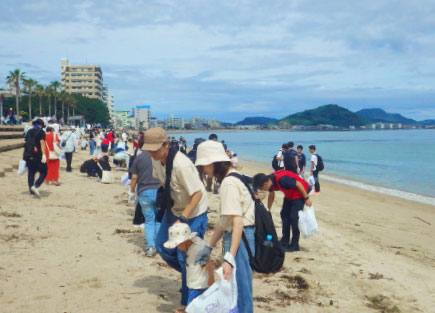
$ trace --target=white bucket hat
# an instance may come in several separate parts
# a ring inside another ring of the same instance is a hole
[[[230,160],[225,151],[223,145],[219,142],[211,140],[207,140],[199,145],[197,149],[197,156],[195,166],[203,166],[211,164],[215,162],[225,162]]]
[[[195,232],[191,232],[189,225],[185,223],[177,223],[169,228],[168,230],[168,234],[169,240],[163,244],[165,248],[171,249],[175,248],[180,244],[195,237],[197,233]]]

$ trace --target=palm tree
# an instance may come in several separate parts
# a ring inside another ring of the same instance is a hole
[[[45,89],[45,94],[47,95],[48,107],[48,114],[51,119],[51,103],[50,105],[51,100],[52,90],[50,86],[46,86]]]
[[[72,109],[72,113],[73,117],[75,115],[76,101],[75,97],[71,94],[70,95],[68,98],[68,101],[69,105]],[[69,117],[69,108],[68,110],[68,119]]]
[[[43,85],[37,84],[35,88],[35,91],[36,93],[39,97],[39,115],[42,116],[43,116],[42,111],[42,97],[44,96],[45,92]]]
[[[32,79],[24,79],[23,81],[23,85],[28,94],[28,98],[29,114],[29,121],[33,120],[32,119],[32,118],[31,100],[33,88],[37,85],[37,81],[36,81]]]
[[[52,90],[54,97],[54,115],[56,115],[57,107],[57,92],[58,88],[62,85],[57,81],[52,81],[50,84],[50,88],[51,86]]]
[[[20,89],[19,82],[25,79],[25,72],[21,72],[20,69],[15,69],[14,71],[10,71],[6,82],[11,85],[14,85],[16,93],[16,110],[17,120],[18,122],[20,118],[19,113],[19,105]]]
[[[62,111],[62,116],[65,120],[64,108],[64,104],[68,101],[69,93],[65,91],[61,91],[60,94],[61,105]]]

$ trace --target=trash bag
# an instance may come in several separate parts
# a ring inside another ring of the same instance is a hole
[[[308,182],[309,186],[314,186],[315,184],[315,180],[314,176],[311,175],[308,179]]]
[[[121,181],[124,186],[126,186],[130,185],[129,173],[124,174],[121,178]]]
[[[20,159],[18,168],[17,173],[19,175],[21,175],[25,173],[27,169],[26,161],[22,160],[21,161]]]
[[[227,281],[223,279],[223,270],[221,266],[216,272],[220,279],[218,280],[212,285],[202,294],[193,300],[186,308],[186,312],[191,313],[238,313],[237,302],[237,283],[235,274],[236,270],[234,266],[230,279]]]
[[[302,233],[303,238],[307,238],[317,233],[318,231],[318,225],[315,216],[314,209],[311,205],[311,207],[306,206],[304,210],[299,211],[299,228],[301,235]]]

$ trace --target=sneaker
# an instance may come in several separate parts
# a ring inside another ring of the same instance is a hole
[[[148,248],[145,253],[146,256],[149,257],[154,257],[157,253],[155,248]]]
[[[300,249],[298,245],[290,245],[286,250],[286,252],[291,252],[300,251]]]
[[[138,228],[144,228],[144,223],[140,224],[132,224],[133,227]]]
[[[33,194],[34,195],[38,198],[42,197],[40,195],[39,189],[34,186],[33,185],[30,189]]]
[[[320,191],[316,191],[318,192],[314,192],[314,195],[319,195],[320,193]]]

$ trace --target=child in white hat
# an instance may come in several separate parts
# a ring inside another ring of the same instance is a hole
[[[199,264],[195,264],[196,255],[206,246],[206,242],[195,234],[197,232],[191,232],[189,225],[185,223],[180,222],[175,224],[168,229],[168,234],[169,240],[164,243],[164,247],[170,249],[178,248],[180,250],[186,252],[186,274],[188,290],[188,296],[187,305],[194,299],[205,291],[214,281],[214,272],[210,260],[207,260],[206,266],[204,267]]]

